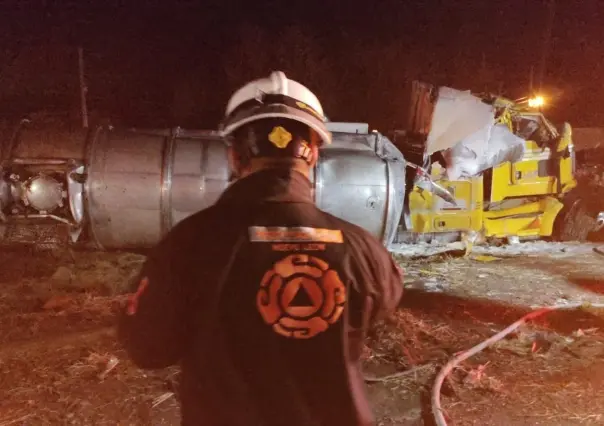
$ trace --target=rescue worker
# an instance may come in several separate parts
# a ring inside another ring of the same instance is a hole
[[[182,425],[235,426],[341,426],[374,425],[373,417],[365,394],[360,358],[367,330],[374,322],[394,311],[402,295],[402,273],[380,242],[364,230],[318,209],[313,202],[313,186],[308,176],[318,159],[320,145],[332,143],[319,100],[308,88],[275,71],[267,78],[255,80],[239,89],[229,101],[222,130],[229,146],[229,158],[238,178],[226,190],[214,205],[178,223],[153,250],[141,270],[140,283],[120,321],[120,338],[134,362],[143,369],[157,369],[180,363]]]

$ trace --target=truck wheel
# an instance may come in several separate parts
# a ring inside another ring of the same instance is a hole
[[[558,241],[578,241],[582,242],[587,240],[588,234],[594,230],[597,222],[595,218],[589,215],[587,207],[581,200],[578,200],[567,207],[565,206],[561,211],[555,227],[555,236]]]

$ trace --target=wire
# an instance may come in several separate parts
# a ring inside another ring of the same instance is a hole
[[[580,308],[591,308],[604,309],[604,303],[600,303],[592,304],[588,302],[580,302],[578,303],[559,305],[554,305],[547,307],[542,307],[534,311],[527,314],[506,328],[480,343],[452,358],[440,371],[435,380],[432,392],[431,402],[432,404],[432,410],[437,426],[447,426],[441,405],[440,398],[442,385],[445,379],[452,370],[465,360],[481,351],[487,347],[500,340],[528,321],[550,312],[560,310],[568,310]]]

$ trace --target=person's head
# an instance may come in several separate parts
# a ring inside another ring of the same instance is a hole
[[[291,167],[306,174],[318,161],[318,150],[322,145],[331,143],[331,133],[327,130],[322,107],[318,99],[308,88],[297,82],[286,78],[283,72],[275,71],[269,77],[250,82],[236,91],[228,102],[224,119],[221,125],[221,132],[229,147],[229,158],[232,168],[236,175],[243,176],[261,169],[279,166]]]

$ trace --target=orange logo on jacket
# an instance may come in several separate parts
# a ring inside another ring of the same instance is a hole
[[[328,263],[316,257],[303,254],[292,254],[275,263],[272,269],[266,272],[262,280],[256,299],[258,309],[265,322],[272,327],[274,331],[284,336],[299,339],[306,339],[311,338],[324,331],[338,320],[343,313],[346,300],[346,288],[336,271],[329,268]]]

